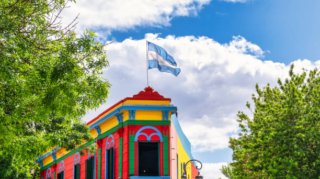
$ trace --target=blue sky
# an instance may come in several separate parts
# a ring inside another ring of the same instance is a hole
[[[150,85],[161,94],[172,99],[172,103],[178,107],[180,124],[192,144],[194,157],[202,161],[204,166],[201,172],[205,178],[216,178],[223,177],[219,169],[232,160],[232,152],[228,147],[229,137],[236,137],[238,129],[236,113],[240,110],[250,114],[245,108],[245,103],[250,100],[257,82],[261,87],[268,83],[275,85],[278,78],[283,79],[287,77],[289,66],[294,63],[298,73],[303,69],[320,68],[320,0],[182,0],[178,1],[168,0],[108,0],[94,1],[79,1],[64,12],[64,23],[69,22],[79,13],[77,32],[81,33],[85,29],[91,29],[96,30],[101,40],[107,43],[106,48],[110,66],[104,70],[103,77],[111,83],[110,94],[106,103],[84,116],[85,121],[92,119],[99,113],[119,100],[137,93],[146,86],[145,51],[145,41],[149,40],[165,48],[177,61],[182,71],[178,77],[155,70],[149,70]]]
[[[207,36],[212,38],[221,43],[229,42],[233,36],[238,35],[242,36],[258,45],[267,52],[264,59],[271,59],[276,61],[288,63],[295,59],[304,58],[312,60],[320,60],[320,1],[316,0],[252,0],[245,3],[228,3],[221,1],[214,1],[202,8],[198,14],[193,16],[173,18],[170,26],[158,27],[143,26],[127,30],[113,30],[111,37],[117,40],[123,40],[129,37],[136,39],[144,38],[145,33],[160,33],[160,36],[165,36],[173,34],[177,36],[184,36],[188,35],[201,36]]]

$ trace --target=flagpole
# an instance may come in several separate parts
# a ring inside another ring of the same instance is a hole
[[[148,71],[148,43],[146,40],[146,65],[147,79],[147,88],[149,86],[149,82]]]

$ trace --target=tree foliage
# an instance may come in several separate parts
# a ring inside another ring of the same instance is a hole
[[[0,4],[0,178],[30,178],[32,169],[36,173],[39,168],[35,161],[45,150],[53,146],[64,146],[70,150],[85,140],[91,139],[87,127],[81,122],[81,118],[87,110],[99,105],[107,98],[109,83],[101,79],[102,68],[108,64],[103,45],[95,40],[95,33],[86,30],[81,36],[77,36],[73,29],[74,23],[62,28],[60,14],[68,2],[62,0],[3,0]]]
[[[238,138],[230,138],[230,146],[233,151],[233,162],[226,167],[222,168],[223,173],[232,178],[319,178],[320,176],[320,88],[320,72],[316,70],[299,74],[293,73],[293,65],[289,73],[289,79],[284,80],[278,80],[278,84],[275,88],[268,85],[264,88],[256,87],[256,93],[253,97],[254,107],[253,115],[248,115],[243,112],[238,112],[238,120],[241,131]],[[247,107],[252,110],[248,103]]]

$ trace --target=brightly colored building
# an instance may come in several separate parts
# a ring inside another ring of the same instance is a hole
[[[148,87],[132,97],[125,98],[104,111],[88,123],[91,133],[95,140],[86,142],[75,149],[71,151],[67,151],[62,147],[57,147],[41,156],[37,161],[41,164],[41,170],[40,177],[43,179],[63,179],[117,179],[121,178],[126,179],[176,179],[181,178],[186,167],[186,176],[193,179],[199,173],[192,162],[185,166],[188,161],[192,159],[190,143],[181,130],[177,117],[177,107],[171,104],[171,99],[164,97],[150,87]],[[91,145],[96,145],[96,151],[91,153],[86,148]]]

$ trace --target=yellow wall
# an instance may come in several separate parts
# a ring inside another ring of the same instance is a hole
[[[52,156],[50,154],[49,156],[43,159],[43,161],[42,161],[44,166],[52,162],[53,160]]]
[[[101,133],[103,133],[118,125],[118,121],[116,117],[114,116],[110,118],[105,121],[101,124],[100,123],[100,127]]]
[[[58,159],[68,153],[68,151],[64,148],[59,149],[56,153],[56,155],[57,159]]]
[[[127,111],[123,111],[123,121],[127,121],[129,118],[129,112]]]
[[[181,178],[181,174],[183,173],[183,169],[181,165],[181,164],[186,163],[190,160],[190,158],[184,149],[182,144],[179,138],[178,138],[177,142],[178,154],[178,178]],[[191,166],[192,166],[191,162],[189,162],[186,167],[186,176],[190,176],[191,178]]]
[[[166,100],[160,101],[162,100],[127,100],[122,103],[121,103],[113,108],[113,110],[111,110],[107,113],[101,116],[97,119],[91,125],[116,109],[124,105],[153,105],[166,106],[170,105],[170,101]],[[123,121],[125,121],[129,119],[129,115],[128,111],[122,111],[123,113]],[[146,120],[150,119],[150,117],[146,116],[138,116],[137,119]],[[162,118],[159,119],[159,116],[159,114],[151,114],[151,117],[158,117],[158,118],[153,118],[156,120],[161,120]],[[162,117],[162,114],[160,114],[161,115]],[[149,112],[148,110],[147,112]],[[139,113],[138,115],[140,115]],[[137,113],[136,114],[137,116]]]
[[[98,134],[95,129],[91,129],[93,130],[90,130],[90,133],[93,138],[97,137],[98,135]]]
[[[128,100],[124,102],[124,105],[170,105],[170,101],[153,100],[152,100]]]

